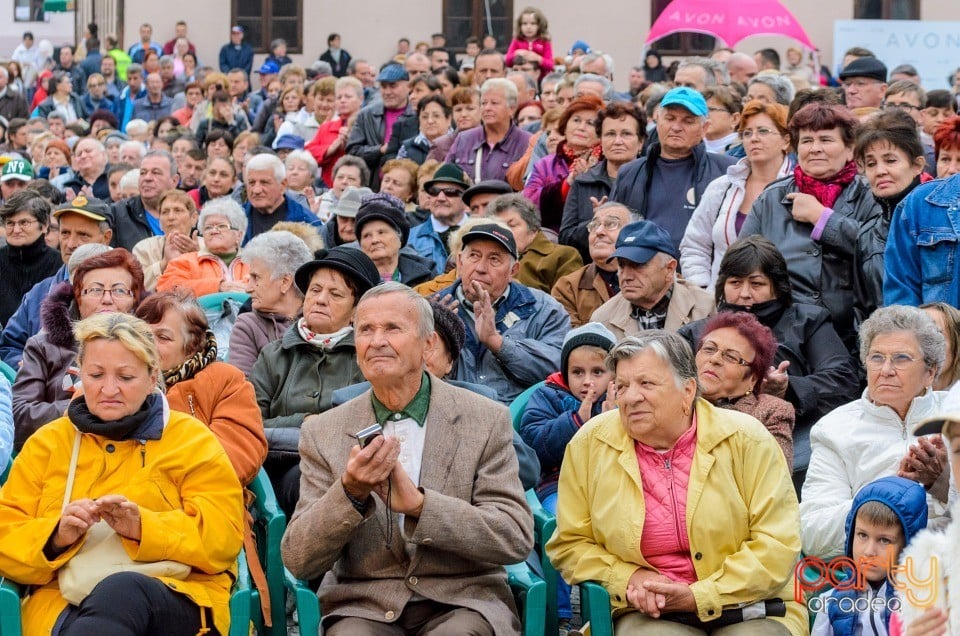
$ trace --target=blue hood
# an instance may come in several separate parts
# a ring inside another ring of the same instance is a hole
[[[846,541],[845,555],[852,558],[853,524],[860,507],[869,501],[876,501],[884,504],[893,510],[900,521],[905,540],[905,545],[909,544],[913,536],[927,526],[928,514],[925,489],[918,482],[895,476],[888,476],[876,480],[863,487],[855,497],[845,525]]]

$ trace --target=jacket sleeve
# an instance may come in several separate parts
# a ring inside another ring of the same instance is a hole
[[[454,553],[459,557],[486,563],[505,565],[520,562],[528,556],[533,547],[533,520],[518,478],[518,463],[512,444],[512,427],[507,409],[499,408],[492,415],[489,438],[475,468],[471,500],[467,501],[430,489],[424,489],[424,504],[419,520],[406,516],[404,520],[404,534],[408,542]]]
[[[229,345],[227,362],[241,370],[245,376],[249,377],[259,354],[252,329],[247,322],[238,318],[231,332]]]
[[[57,400],[51,403],[47,399],[47,386],[60,380],[51,377],[53,370],[43,351],[43,345],[34,337],[27,342],[23,357],[23,364],[18,373],[13,388],[13,414],[15,425],[15,449],[21,449],[25,441],[42,426],[64,415],[70,401],[66,399]]]
[[[5,377],[0,377],[0,471],[4,470],[10,460],[13,451],[14,431],[12,408],[12,387]]]
[[[724,193],[733,186],[728,179],[720,178],[710,183],[695,210],[680,242],[680,265],[685,279],[702,288],[712,287],[712,266],[715,250],[713,242],[713,229],[718,217],[720,207],[724,200]]]
[[[899,304],[917,306],[922,303],[922,278],[920,254],[916,241],[913,207],[917,205],[916,197],[910,197],[902,205],[898,206],[893,215],[889,230],[884,258],[883,305]]]
[[[545,187],[554,182],[553,176],[549,174],[549,169],[550,157],[548,156],[538,161],[534,164],[533,169],[523,188],[522,194],[536,205],[540,207],[541,196]]]
[[[156,290],[157,281],[163,272],[161,267],[162,263],[162,259],[163,247],[161,247],[159,258],[155,258],[156,254],[150,254],[151,250],[146,245],[144,241],[140,241],[133,247],[132,254],[137,260],[141,264],[144,276],[144,287],[148,290],[152,291]]]
[[[845,542],[844,522],[850,510],[854,494],[845,469],[846,461],[835,444],[829,428],[838,429],[841,423],[833,414],[817,422],[810,432],[811,455],[806,477],[802,490],[800,510],[801,516],[800,527],[804,555],[826,559],[843,554]]]
[[[548,386],[541,386],[531,396],[521,420],[520,434],[524,441],[536,451],[542,470],[548,473],[560,467],[567,445],[582,424],[577,422],[574,409],[579,408],[579,402],[571,395],[569,400],[563,399],[558,390]]]
[[[221,443],[242,485],[250,483],[257,474],[267,455],[267,445],[262,419],[253,385],[237,373],[231,377],[230,381],[214,403],[214,408],[208,423],[210,429]]]
[[[504,372],[515,379],[517,383],[526,386],[531,386],[560,368],[560,355],[563,337],[570,329],[570,320],[565,310],[551,299],[549,305],[543,306],[540,310],[543,316],[539,329],[523,338],[514,337],[508,332],[503,335],[503,345],[496,357]]]
[[[575,179],[564,202],[559,235],[560,244],[572,246],[583,252],[588,246],[588,232],[586,226],[592,216],[593,208],[585,188]]]
[[[820,239],[821,243],[832,247],[847,256],[853,257],[862,223],[855,218],[834,212],[827,221]]]
[[[373,122],[369,121],[372,117],[370,111],[365,112],[361,111],[351,129],[347,140],[346,149],[347,154],[357,156],[365,160],[370,167],[378,165],[382,156],[380,150],[382,142],[377,143],[375,139],[368,139],[365,134],[367,128],[372,127]]]
[[[528,446],[523,440],[518,433],[514,429],[513,434],[513,448],[516,453],[519,465],[519,478],[522,486],[525,491],[533,488],[537,485],[541,471],[540,464],[535,451]]]
[[[571,323],[571,328],[577,328],[583,324],[579,317],[578,310],[575,300],[576,291],[574,281],[565,276],[558,279],[551,291],[551,296],[560,303],[569,315]],[[588,315],[587,320],[590,320]]]
[[[769,436],[762,438],[741,433],[736,443],[736,451],[739,456],[731,458],[734,463],[733,470],[740,473],[740,494],[747,509],[749,534],[739,546],[730,546],[730,550],[736,550],[724,558],[721,567],[715,572],[705,577],[699,571],[700,579],[689,586],[696,600],[698,617],[705,622],[719,615],[724,607],[759,599],[766,599],[779,590],[790,577],[801,549],[799,532],[800,518],[796,494],[779,445]],[[701,502],[707,506],[701,513],[710,515],[709,502]]]
[[[519,45],[517,38],[513,38],[510,43],[508,47],[507,51],[504,57],[506,67],[511,67]]]
[[[229,57],[229,45],[224,45],[219,52],[219,65],[221,73],[228,73],[231,68],[231,61]]]
[[[828,318],[824,317],[811,333],[806,334],[805,341],[801,344],[808,368],[813,371],[807,375],[791,375],[788,369],[787,396],[797,409],[797,416],[812,422],[808,414],[814,414],[817,420],[834,409],[857,398],[859,386],[859,376],[855,363]]]
[[[271,347],[261,352],[253,366],[249,377],[255,391],[257,402],[261,412],[264,429],[269,442],[272,429],[295,428],[299,429],[308,413],[299,413],[282,416],[278,415],[274,416],[271,410],[271,403],[286,379],[286,374],[284,370],[276,368],[275,357],[283,355],[282,350]]]
[[[29,324],[29,313],[31,309],[39,314],[39,302],[34,306],[27,302],[31,297],[29,291],[23,302],[0,332],[0,358],[15,370],[19,369],[27,341],[32,334]]]
[[[191,253],[182,255],[168,262],[166,269],[157,280],[157,291],[162,292],[173,291],[179,288],[189,289],[198,297],[205,295],[216,293],[220,290],[221,279],[202,278],[202,270],[198,266],[197,253]]]
[[[550,40],[541,40],[543,44],[542,60],[540,66],[542,75],[554,71],[554,64],[552,48],[552,44]]]

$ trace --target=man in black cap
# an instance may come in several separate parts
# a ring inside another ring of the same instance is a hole
[[[485,385],[496,390],[500,401],[507,405],[523,391],[559,368],[563,338],[570,328],[569,315],[558,302],[546,293],[525,286],[513,280],[519,269],[517,246],[513,235],[504,223],[492,220],[471,225],[461,236],[463,246],[457,258],[458,278],[453,285],[440,293],[441,298],[451,297],[459,301],[458,313],[466,325],[466,343],[461,352],[456,379]]]
[[[439,273],[445,272],[449,253],[449,239],[451,234],[456,231],[467,217],[466,207],[462,198],[469,185],[465,179],[463,170],[455,164],[449,163],[440,166],[432,178],[424,184],[425,192],[433,198],[430,207],[431,217],[411,230],[408,243],[420,255],[433,260]]]
[[[488,203],[497,197],[503,194],[509,194],[513,192],[512,187],[505,181],[494,179],[489,179],[480,181],[467,189],[462,196],[463,203],[468,207],[470,216],[475,217],[480,217],[485,216]]]
[[[593,313],[590,321],[604,323],[620,340],[648,329],[663,329],[675,331],[685,324],[714,314],[714,302],[711,294],[696,286],[676,277],[678,252],[669,234],[655,223],[648,221],[638,221],[624,226],[616,241],[615,250],[607,261],[617,260],[620,291]]]
[[[851,109],[865,107],[880,108],[887,88],[887,68],[881,61],[874,57],[862,57],[854,60],[844,67],[839,75],[844,91],[847,107]]]
[[[389,64],[382,69],[377,77],[380,87],[381,99],[361,109],[348,137],[346,149],[347,154],[357,156],[365,160],[371,171],[371,187],[375,190],[379,189],[379,168],[384,160],[394,123],[403,115],[413,115],[414,111],[409,103],[409,74],[401,64]]]

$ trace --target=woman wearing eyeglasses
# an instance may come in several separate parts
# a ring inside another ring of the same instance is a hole
[[[737,238],[755,200],[768,184],[791,173],[794,166],[789,156],[790,138],[786,120],[787,110],[783,105],[756,100],[747,103],[742,112],[739,129],[746,156],[728,169],[726,174],[712,181],[705,191],[688,225],[680,245],[680,265],[685,279],[701,287],[710,288],[715,284],[720,264],[726,250]]]
[[[249,275],[249,266],[239,258],[241,245],[247,226],[247,218],[239,204],[228,196],[208,201],[201,210],[197,226],[203,239],[203,247],[200,251],[187,253],[170,260],[157,282],[157,290],[163,292],[184,289],[192,291],[197,297],[218,292],[245,292]]]
[[[15,425],[15,449],[19,452],[27,438],[41,426],[62,416],[72,398],[80,392],[79,368],[75,365],[77,346],[73,331],[73,322],[99,313],[112,312],[133,313],[144,294],[143,273],[140,263],[126,249],[118,248],[83,260],[73,273],[72,280],[55,286],[41,306],[41,331],[27,341],[21,366],[14,384],[13,410]]]
[[[867,370],[867,387],[861,398],[838,408],[820,420],[811,431],[812,454],[806,480],[802,490],[800,512],[803,553],[827,559],[844,553],[844,520],[848,515],[854,495],[866,484],[881,477],[895,475],[916,481],[926,488],[930,526],[935,525],[945,514],[950,485],[947,451],[940,435],[917,438],[911,432],[919,422],[940,412],[944,393],[933,391],[932,384],[945,359],[945,341],[933,320],[920,308],[896,305],[878,309],[860,328],[860,357]]]

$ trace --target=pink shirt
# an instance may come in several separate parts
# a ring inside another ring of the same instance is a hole
[[[634,442],[643,488],[645,514],[644,525],[640,542],[640,549],[644,559],[662,574],[675,581],[691,585],[698,580],[691,556],[688,530],[686,524],[686,511],[687,491],[692,462],[696,448],[696,434],[697,424],[695,415],[690,429],[683,434],[669,451],[660,452],[640,442]]]
[[[392,110],[388,109],[384,109],[384,120],[385,128],[384,143],[388,143],[391,139],[393,126],[397,119],[405,112],[405,108]]]

